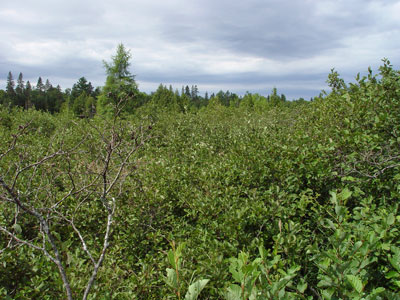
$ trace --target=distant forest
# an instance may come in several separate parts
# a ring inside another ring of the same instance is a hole
[[[57,113],[63,110],[68,110],[79,116],[91,116],[96,113],[97,102],[98,98],[102,91],[102,87],[95,87],[84,77],[79,78],[72,88],[68,88],[63,91],[60,85],[54,86],[47,78],[44,84],[41,77],[38,78],[36,85],[32,85],[29,80],[25,82],[23,78],[23,73],[20,73],[16,82],[11,71],[7,75],[7,85],[5,90],[0,90],[0,104],[11,107],[21,107],[25,109],[31,108],[52,113]],[[205,92],[204,96],[200,95],[199,90],[197,85],[190,85],[182,86],[181,90],[175,89],[170,85],[169,88],[161,83],[157,90],[149,94],[142,92],[135,94],[134,99],[137,108],[149,102],[158,102],[168,105],[178,104],[183,111],[186,104],[186,109],[195,110],[207,105],[213,100],[220,102],[223,106],[233,106],[235,107],[252,105],[254,101],[259,101],[271,104],[275,104],[287,101],[285,94],[278,94],[277,88],[273,88],[270,94],[265,97],[257,93],[253,94],[248,92],[244,96],[240,96],[228,90],[224,92],[221,89],[217,94]],[[305,101],[302,97],[296,101]]]
[[[112,70],[112,68],[118,67],[118,61],[123,60],[129,64],[130,54],[121,44],[110,66],[106,63],[107,80],[104,87],[94,87],[87,78],[82,77],[70,88],[63,90],[59,85],[55,86],[47,79],[38,78],[36,85],[32,85],[30,81],[24,81],[23,73],[19,73],[16,82],[11,71],[8,73],[6,89],[0,91],[0,104],[7,107],[21,107],[25,109],[31,108],[52,113],[57,113],[63,111],[69,111],[78,116],[85,117],[92,117],[99,110],[104,112],[100,98],[118,96],[109,92],[120,87],[118,94],[122,90],[131,92],[125,96],[129,97],[130,106],[128,113],[146,104],[150,104],[169,109],[176,109],[180,111],[192,111],[208,105],[213,102],[218,102],[224,106],[231,107],[262,105],[273,105],[286,102],[286,96],[278,93],[277,88],[273,88],[267,97],[257,94],[246,93],[243,97],[229,91],[209,94],[205,92],[202,97],[197,85],[190,85],[182,86],[180,90],[160,84],[157,90],[149,94],[140,91],[133,77],[125,64],[121,74]],[[301,97],[298,101],[305,101]],[[109,102],[103,100],[103,104]]]

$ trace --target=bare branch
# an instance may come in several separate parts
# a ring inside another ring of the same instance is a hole
[[[84,293],[83,300],[86,300],[89,294],[91,288],[97,275],[99,267],[100,267],[104,259],[106,252],[107,249],[109,245],[109,240],[111,229],[112,221],[115,210],[116,203],[114,197],[112,200],[112,206],[110,210],[108,215],[107,220],[106,232],[104,237],[103,246],[101,253],[97,262],[94,267],[94,269],[86,287],[86,289]]]
[[[2,231],[9,236],[14,240],[19,243],[22,244],[27,245],[32,248],[37,250],[41,251],[45,250],[43,248],[39,247],[34,244],[30,242],[19,238],[13,233],[7,230],[5,227],[1,226],[0,225],[0,230]]]

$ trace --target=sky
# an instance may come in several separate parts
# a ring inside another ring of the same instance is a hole
[[[106,78],[103,61],[110,62],[118,44],[122,42],[132,55],[130,72],[134,74],[140,90],[147,92],[155,91],[161,83],[180,90],[183,85],[197,85],[200,93],[227,90],[243,95],[246,91],[266,95],[275,87],[289,99],[308,98],[318,95],[322,89],[328,90],[326,83],[327,76],[333,67],[347,82],[353,81],[357,73],[365,74],[369,66],[376,71],[384,58],[388,58],[397,70],[400,65],[400,0],[228,0],[78,0],[16,0],[0,2],[0,88],[5,89],[7,75],[10,70],[15,80],[21,71],[25,81],[29,80],[34,86],[39,76],[63,88],[70,88],[83,76],[95,86],[103,86]]]

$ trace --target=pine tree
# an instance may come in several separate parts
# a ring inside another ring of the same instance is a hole
[[[11,72],[12,71],[8,72],[7,81],[7,86],[6,91],[8,96],[14,96],[15,94],[15,89],[14,91],[15,83]]]
[[[46,92],[50,90],[52,87],[51,83],[50,83],[49,79],[46,79],[46,82],[44,86],[44,91],[46,91]]]
[[[78,97],[84,92],[89,96],[91,96],[93,93],[93,87],[90,81],[89,83],[85,77],[82,77],[78,79],[78,82],[73,85],[71,92],[71,97],[74,99]]]
[[[44,85],[41,77],[39,77],[35,88],[35,92],[32,101],[36,109],[41,110],[47,110],[47,100],[44,91]]]
[[[23,74],[21,73],[20,72],[17,80],[17,86],[16,91],[21,92],[23,92],[25,87],[24,88]]]
[[[192,100],[195,100],[198,96],[198,90],[197,85],[192,85],[191,92],[191,96]]]
[[[24,107],[25,105],[25,87],[23,79],[23,74],[21,73],[20,72],[17,81],[17,86],[15,90],[16,94],[16,105],[19,106]]]
[[[41,76],[40,78],[39,76],[36,86],[36,90],[40,92],[43,92],[45,88],[44,87],[42,80]]]
[[[25,91],[25,109],[30,109],[32,106],[32,98],[31,100],[32,94],[32,89],[29,79],[26,84]]]
[[[17,104],[17,97],[15,89],[15,84],[12,73],[10,71],[7,78],[6,94],[8,99],[8,103],[12,106],[18,105]]]
[[[188,85],[186,85],[185,90],[186,97],[187,95],[190,99],[191,95],[190,89]]]

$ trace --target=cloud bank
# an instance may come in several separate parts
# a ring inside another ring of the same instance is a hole
[[[291,98],[315,96],[326,87],[325,80],[331,68],[335,68],[347,80],[352,80],[357,73],[366,70],[369,66],[377,68],[385,56],[397,67],[400,63],[400,17],[400,1],[356,0],[250,0],[246,1],[208,0],[185,1],[181,0],[159,1],[155,0],[139,1],[120,0],[108,1],[55,1],[45,0],[37,2],[20,0],[12,2],[3,1],[0,6],[0,88],[5,88],[5,80],[10,70],[16,78],[21,71],[26,79],[35,84],[38,77],[49,78],[52,83],[68,88],[83,75],[96,86],[104,85],[105,77],[102,60],[109,61],[118,43],[122,42],[131,52],[133,56],[131,72],[135,74],[141,90],[152,91],[161,83],[170,84],[179,89],[183,85],[197,84],[201,92],[216,92],[221,89],[228,90],[242,94],[247,91],[267,94],[274,86]]]

